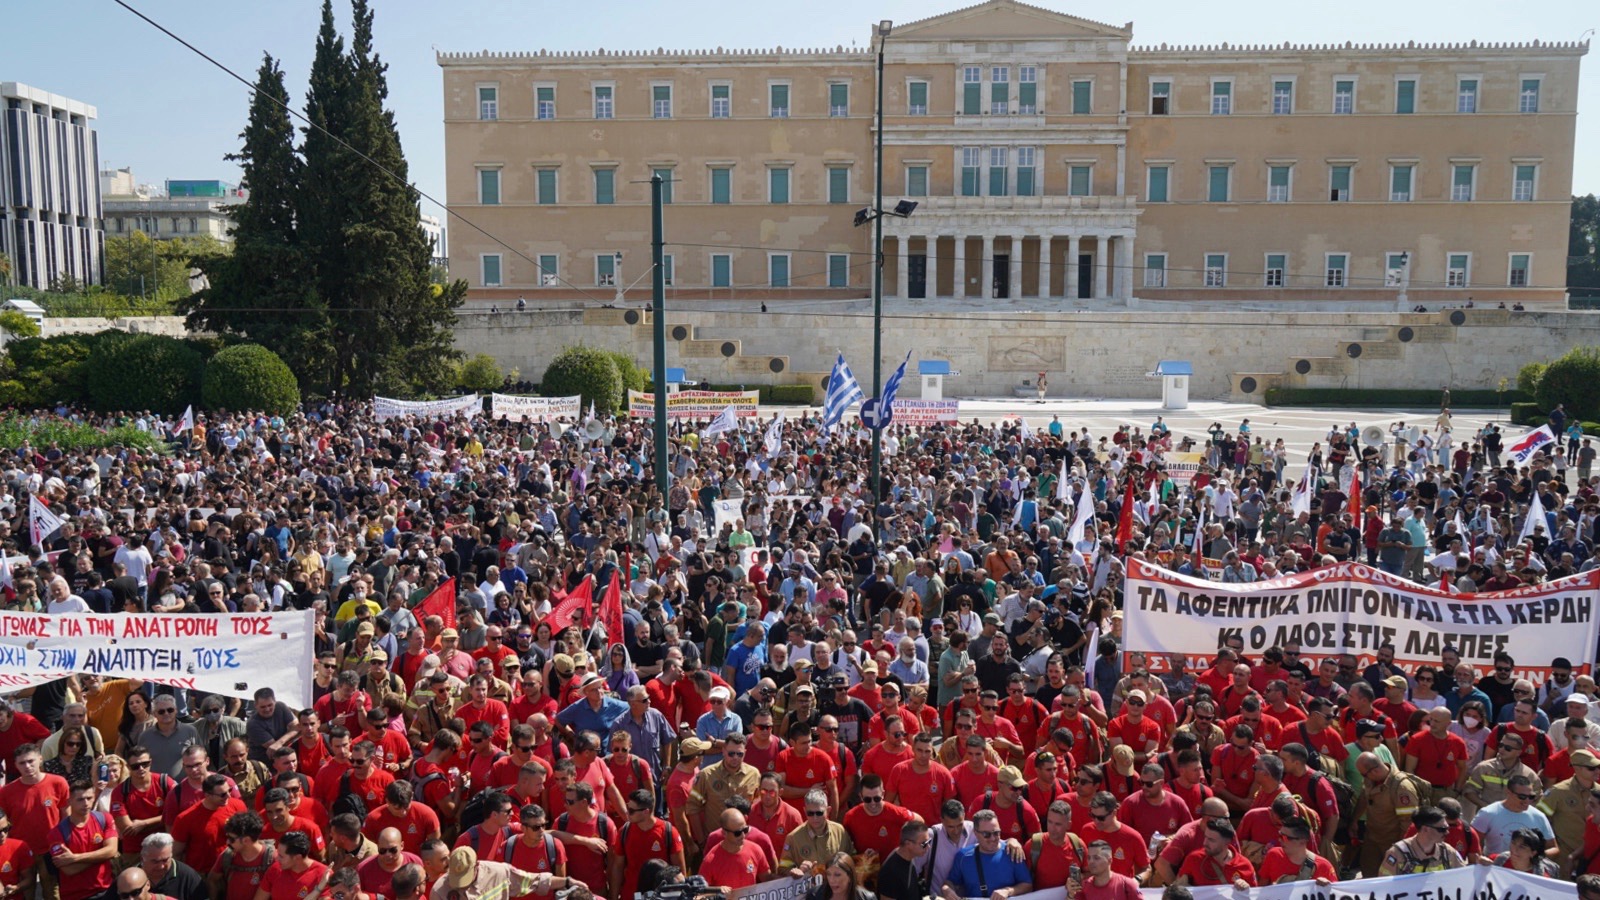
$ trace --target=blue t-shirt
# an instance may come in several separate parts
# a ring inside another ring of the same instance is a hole
[[[765,641],[752,648],[742,640],[728,650],[724,664],[733,670],[732,684],[735,696],[742,696],[757,684],[761,676],[761,670],[767,661],[767,646]]]
[[[978,877],[976,856],[979,848],[975,845],[959,850],[953,862],[946,883],[960,896],[966,898],[987,898],[996,890],[1030,882],[1032,878],[1025,863],[1011,861],[1003,846],[993,853],[983,855],[983,880]]]

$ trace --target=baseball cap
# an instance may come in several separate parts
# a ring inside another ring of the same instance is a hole
[[[1405,688],[1408,684],[1407,679],[1401,675],[1393,675],[1384,679],[1383,683],[1387,686]]]
[[[477,853],[470,847],[459,847],[452,851],[448,859],[448,868],[446,878],[447,886],[453,890],[462,890],[471,886],[476,879],[478,866]]]
[[[1600,766],[1600,757],[1596,757],[1594,753],[1586,749],[1580,749],[1570,754],[1569,761],[1574,767],[1593,767]]]
[[[369,621],[365,622],[361,622],[357,627],[356,634],[359,635],[375,635],[375,626]]]
[[[681,758],[693,758],[701,756],[711,748],[709,742],[696,738],[691,737],[683,740],[679,746]]]
[[[1000,768],[997,776],[999,783],[1008,785],[1014,787],[1022,787],[1026,785],[1026,780],[1020,771],[1014,766],[1009,765]]]

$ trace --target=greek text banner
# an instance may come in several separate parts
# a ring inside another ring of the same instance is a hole
[[[896,398],[893,409],[893,425],[924,426],[955,423],[959,416],[959,401],[954,399],[946,400],[912,400]]]
[[[380,421],[390,418],[414,415],[423,418],[434,418],[449,417],[462,413],[474,413],[481,410],[481,397],[476,394],[458,397],[428,401],[406,401],[380,397],[375,397],[373,403],[374,417]]]
[[[130,678],[248,699],[261,687],[272,687],[280,701],[298,709],[311,706],[314,651],[313,610],[293,612],[185,615],[131,614],[75,614],[67,616],[19,612],[0,612],[0,691],[12,691],[52,681],[72,673],[98,674],[113,678]]]
[[[1564,900],[1577,897],[1575,884],[1540,877],[1504,868],[1471,865],[1453,870],[1338,882],[1324,888],[1309,880],[1237,891],[1231,886],[1190,887],[1195,900],[1442,900],[1458,898],[1515,898],[1519,900]],[[1066,888],[1054,888],[1015,896],[1012,900],[1066,900]],[[1143,900],[1161,900],[1163,888],[1148,888],[1141,891]]]
[[[561,418],[576,420],[581,413],[581,397],[533,397],[492,393],[492,403],[493,413],[496,418],[519,421],[526,417],[527,421],[546,422]]]
[[[1381,645],[1393,644],[1396,661],[1404,665],[1437,663],[1446,644],[1458,649],[1464,661],[1484,669],[1498,652],[1510,653],[1521,671],[1535,672],[1560,655],[1587,669],[1596,643],[1595,595],[1600,585],[1600,570],[1510,591],[1476,594],[1443,593],[1360,564],[1342,564],[1263,582],[1239,584],[1213,582],[1172,573],[1142,560],[1129,560],[1125,616],[1126,650],[1208,657],[1231,636],[1243,638],[1247,654],[1258,654],[1269,647],[1298,641],[1305,656],[1318,657],[1346,653],[1372,658]]]
[[[758,413],[759,391],[680,391],[675,393],[669,393],[666,400],[668,418],[714,418],[732,404],[738,417],[755,417]],[[628,394],[629,412],[633,418],[654,418],[654,394],[629,390]]]

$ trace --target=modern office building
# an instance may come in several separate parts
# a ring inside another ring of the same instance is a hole
[[[1132,46],[1134,26],[1104,24],[1008,0],[991,1],[893,28],[884,44],[884,204],[917,200],[913,216],[886,220],[885,294],[899,296],[1279,301],[1427,302],[1563,301],[1579,67],[1588,43],[1209,46]],[[449,206],[514,249],[467,228],[456,236],[451,272],[474,285],[473,297],[610,297],[648,265],[650,176],[667,179],[667,279],[676,298],[862,297],[871,287],[871,229],[852,227],[855,212],[872,203],[876,44],[864,49],[442,53]]]
[[[98,114],[93,106],[16,82],[0,82],[0,203],[0,250],[11,260],[15,282],[44,289],[67,278],[85,285],[102,280],[103,240],[97,133],[91,124]]]

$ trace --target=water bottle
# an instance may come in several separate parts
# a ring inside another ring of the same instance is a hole
[[[1149,844],[1149,855],[1152,859],[1156,856],[1161,845],[1164,840],[1164,836],[1160,831],[1156,831],[1151,837]]]
[[[98,767],[98,781],[104,783],[109,782],[110,776],[110,769],[109,764],[105,762],[101,762]]]

